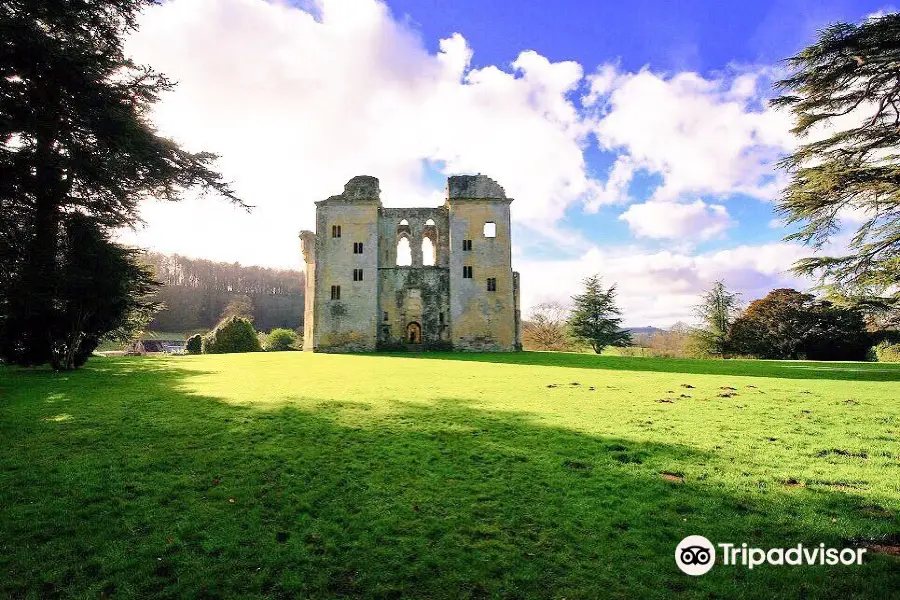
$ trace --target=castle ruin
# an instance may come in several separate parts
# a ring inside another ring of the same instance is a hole
[[[344,187],[344,193],[316,202],[316,232],[302,230],[300,237],[306,268],[304,351],[345,352],[381,350],[421,350],[511,351],[521,349],[519,274],[511,269],[510,202],[501,186],[484,175],[449,176],[445,204],[434,208],[383,208],[377,177],[355,176]]]

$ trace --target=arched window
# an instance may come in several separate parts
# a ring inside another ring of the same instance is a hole
[[[409,224],[408,220],[406,219],[402,219],[399,224],[399,226],[408,226]]]
[[[437,264],[438,240],[438,232],[434,219],[428,219],[425,223],[423,230],[422,251],[422,262],[423,266],[434,266]]]
[[[412,263],[412,254],[409,240],[406,236],[402,236],[399,240],[397,246],[397,266],[410,266]]]
[[[423,266],[434,266],[436,263],[436,249],[433,242],[426,234],[423,238],[422,244]]]

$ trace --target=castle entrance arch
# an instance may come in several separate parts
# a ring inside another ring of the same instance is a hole
[[[411,322],[407,325],[406,340],[408,344],[421,344],[421,327],[419,323],[415,322]]]

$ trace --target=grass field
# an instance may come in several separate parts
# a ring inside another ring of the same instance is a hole
[[[762,548],[899,542],[900,522],[900,365],[753,361],[697,361],[562,354],[359,356],[262,353],[169,358],[94,359],[78,373],[0,369],[0,597],[375,598],[886,598],[900,591],[900,557],[869,551],[862,566],[731,567],[718,565],[697,579],[680,573],[674,562],[675,545],[688,534]]]

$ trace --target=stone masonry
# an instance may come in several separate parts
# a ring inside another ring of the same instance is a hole
[[[304,328],[304,351],[339,352],[409,349],[487,351],[521,350],[519,274],[511,270],[510,202],[501,186],[484,175],[450,176],[444,205],[436,208],[386,208],[381,205],[378,179],[370,176],[355,176],[344,187],[344,193],[316,202],[316,232],[301,231],[302,254],[306,264],[306,296]]]

